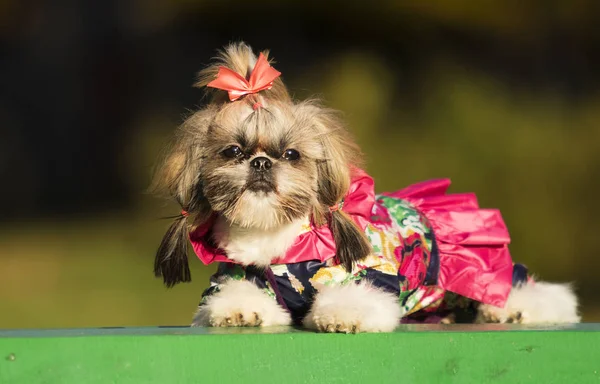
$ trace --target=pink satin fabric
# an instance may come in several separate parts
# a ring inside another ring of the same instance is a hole
[[[216,79],[207,84],[207,87],[217,88],[228,91],[229,101],[234,101],[245,95],[259,92],[263,90],[271,89],[275,79],[282,74],[278,71],[270,66],[265,56],[261,52],[249,79],[247,80],[235,71],[225,67],[220,67]]]
[[[438,286],[444,289],[487,304],[503,307],[510,292],[512,281],[513,262],[508,247],[510,237],[503,219],[499,211],[494,209],[480,209],[475,194],[467,193],[446,195],[446,191],[450,185],[450,179],[441,179],[422,182],[393,193],[383,193],[385,195],[406,200],[414,206],[430,221],[439,247],[440,261],[440,270],[438,278]]]
[[[510,237],[499,211],[488,209],[479,209],[475,195],[470,193],[446,195],[446,191],[450,184],[450,180],[441,179],[422,182],[393,193],[384,193],[383,195],[402,199],[412,204],[430,221],[439,247],[440,267],[438,282],[438,287],[481,302],[502,307],[507,299],[512,283],[512,261],[508,248]],[[314,260],[325,261],[336,256],[335,242],[329,227],[325,225],[301,234],[283,257],[273,260],[272,264],[286,264]],[[361,229],[365,229],[370,220],[375,202],[374,184],[373,179],[362,170],[356,170],[348,193],[341,209],[351,217]],[[235,262],[227,258],[223,251],[210,246],[207,236],[214,222],[214,217],[190,234],[190,240],[196,254],[203,263],[208,265],[214,262]]]

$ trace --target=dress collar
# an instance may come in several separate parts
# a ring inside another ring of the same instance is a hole
[[[302,262],[312,260],[325,261],[335,257],[336,249],[332,233],[327,224],[319,227],[313,225],[301,231],[293,244],[282,257],[273,260],[270,264],[285,264]],[[374,181],[366,172],[360,169],[355,169],[353,173],[352,182],[340,208],[343,212],[350,216],[361,229],[365,229],[369,221],[375,201]],[[207,265],[216,262],[238,263],[227,257],[226,253],[221,249],[217,248],[211,238],[212,229],[217,219],[216,213],[205,223],[189,234],[189,238],[195,253],[202,262]]]

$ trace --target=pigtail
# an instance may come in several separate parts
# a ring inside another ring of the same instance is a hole
[[[154,264],[154,273],[156,277],[162,277],[165,285],[169,288],[179,283],[191,281],[191,275],[188,262],[187,249],[188,230],[187,219],[187,213],[184,211],[169,227],[161,242],[156,254]]]
[[[371,246],[366,236],[353,219],[340,209],[344,203],[340,203],[348,192],[351,182],[353,169],[359,168],[362,155],[360,150],[344,127],[342,122],[333,111],[319,107],[313,100],[299,105],[308,118],[312,118],[321,140],[324,153],[322,158],[317,165],[319,175],[318,184],[318,193],[320,205],[313,212],[313,219],[317,225],[327,223],[332,233],[336,246],[336,261],[345,268],[348,272],[352,272],[354,264],[368,256],[371,252]]]
[[[162,278],[165,285],[170,288],[179,283],[192,281],[187,256],[189,232],[202,223],[210,215],[211,209],[204,195],[199,177],[200,169],[204,157],[203,150],[203,141],[206,136],[206,132],[215,112],[215,107],[209,106],[189,117],[177,131],[174,141],[164,151],[163,158],[156,170],[153,182],[150,189],[153,193],[176,201],[184,210],[170,225],[161,242],[156,253],[154,263],[154,275]],[[188,215],[195,220],[188,223]]]
[[[336,256],[337,262],[345,268],[348,273],[352,272],[354,263],[363,259],[371,253],[371,247],[364,233],[349,216],[340,210],[336,210],[331,213],[329,226],[334,238],[336,246]]]

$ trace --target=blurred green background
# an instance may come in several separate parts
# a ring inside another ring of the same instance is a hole
[[[0,328],[162,325],[188,324],[212,270],[190,255],[194,282],[167,291],[152,273],[153,254],[169,222],[159,218],[179,213],[176,206],[144,194],[158,152],[188,111],[202,105],[202,92],[191,87],[195,74],[214,54],[216,49],[233,40],[244,40],[257,49],[270,49],[285,80],[298,99],[317,94],[331,106],[341,110],[367,155],[368,170],[376,179],[377,191],[398,189],[410,183],[434,177],[451,177],[453,192],[476,191],[482,206],[500,208],[512,233],[513,258],[528,265],[541,279],[573,282],[582,298],[584,321],[600,321],[599,245],[600,123],[600,30],[595,25],[600,6],[597,0],[448,1],[294,2],[220,0],[216,1],[23,1],[3,0],[0,11]]]

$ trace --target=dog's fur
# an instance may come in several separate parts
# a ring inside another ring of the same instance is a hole
[[[353,263],[369,255],[370,247],[364,235],[348,216],[338,210],[329,215],[329,208],[339,202],[348,190],[353,168],[361,165],[361,152],[334,111],[324,108],[315,100],[297,102],[291,99],[282,81],[278,78],[271,89],[246,96],[235,102],[228,102],[226,91],[213,91],[208,105],[188,118],[180,128],[157,173],[153,185],[155,190],[177,200],[187,214],[176,219],[162,242],[155,260],[155,274],[162,277],[167,286],[190,280],[186,251],[188,232],[205,222],[212,213],[218,212],[219,219],[215,227],[215,243],[227,251],[228,257],[245,265],[268,266],[273,259],[282,255],[293,242],[300,227],[311,219],[318,225],[329,223],[336,242],[337,261],[350,270]],[[365,284],[325,288],[318,293],[304,323],[307,327],[325,332],[392,331],[399,322],[401,315],[397,297]],[[283,325],[291,323],[290,316],[263,292],[248,282],[229,281],[200,307],[193,321],[194,325],[232,326]],[[577,301],[569,286],[537,282],[513,289],[505,309],[482,304],[478,318],[479,322],[504,322],[517,320],[524,323],[563,322],[578,322]],[[215,63],[201,72],[196,86],[203,88],[214,78],[221,64],[247,78],[258,59],[247,45],[240,43],[227,46]],[[249,165],[258,158],[271,163],[269,172],[260,172]],[[298,151],[300,158],[290,157],[285,155],[288,150]],[[260,103],[263,108],[253,109],[254,103]]]

